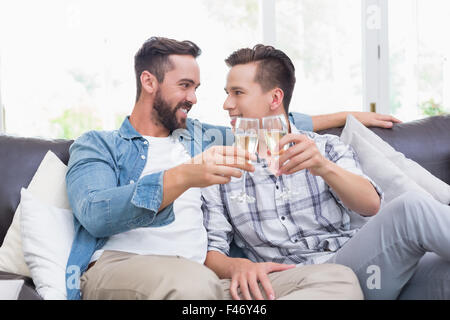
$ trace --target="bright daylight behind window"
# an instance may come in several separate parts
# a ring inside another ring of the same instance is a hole
[[[131,113],[135,100],[134,55],[143,42],[151,36],[164,36],[180,40],[192,40],[200,46],[202,54],[198,59],[201,71],[201,85],[197,92],[198,104],[190,111],[190,117],[218,125],[228,125],[228,114],[222,108],[225,97],[224,88],[227,70],[224,59],[236,49],[262,43],[259,0],[172,0],[158,1],[140,0],[118,1],[94,0],[17,0],[0,2],[0,69],[1,99],[6,115],[6,133],[24,136],[40,136],[50,138],[76,138],[84,132],[93,129],[111,130],[119,127],[125,115]],[[363,92],[362,85],[362,0],[275,0],[276,46],[287,53],[295,64],[297,81],[291,104],[290,110],[313,115],[347,110],[362,111]],[[443,32],[450,29],[450,0],[396,0],[388,1],[389,71],[389,87],[391,113],[404,121],[450,112],[450,43]]]
[[[277,24],[277,45],[285,51],[292,59],[296,68],[296,75],[297,81],[291,104],[290,110],[311,114],[318,114],[329,113],[347,110],[361,111],[363,102],[361,61],[362,57],[361,1],[349,0],[300,0],[296,1],[288,0],[277,0],[276,20]]]
[[[388,1],[389,19],[390,80],[390,100],[391,112],[404,121],[436,115],[450,112],[450,42],[446,33],[450,28],[450,1],[444,0],[398,0],[394,1]]]
[[[180,1],[173,0],[157,1],[99,1],[18,0],[0,2],[0,44],[2,99],[6,114],[6,133],[24,136],[40,136],[50,138],[76,138],[87,130],[96,129],[112,130],[119,127],[125,115],[131,113],[135,100],[134,55],[142,43],[151,36],[164,36],[180,40],[193,40],[203,51],[198,60],[201,71],[201,85],[197,92],[198,103],[191,111],[190,116],[210,123],[228,125],[228,113],[221,109],[225,97],[224,88],[227,69],[224,60],[234,49],[259,43],[259,0],[244,1],[206,0]]]

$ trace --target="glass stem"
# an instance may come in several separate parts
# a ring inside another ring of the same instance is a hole
[[[242,195],[245,195],[246,193],[246,172],[247,171],[243,170],[243,178],[242,191]]]

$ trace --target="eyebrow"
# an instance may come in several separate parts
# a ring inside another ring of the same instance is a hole
[[[196,86],[197,89],[200,85],[200,83],[196,84],[195,81],[191,80],[193,79],[186,78],[182,78],[184,79],[180,79],[178,82],[178,83],[183,82],[188,82]]]
[[[236,90],[240,90],[244,91],[245,89],[242,87],[236,86],[234,86],[230,88],[231,91]],[[224,88],[225,92],[227,92],[227,88]]]

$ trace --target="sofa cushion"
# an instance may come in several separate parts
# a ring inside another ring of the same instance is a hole
[[[24,258],[30,272],[37,291],[41,297],[46,300],[67,300],[65,280],[66,266],[75,232],[74,231],[73,215],[71,209],[61,208],[46,203],[26,189],[22,188],[20,204],[21,208],[20,221]]]
[[[368,128],[386,142],[390,144],[395,150],[402,153],[408,158],[418,163],[436,177],[450,185],[450,115],[444,116],[437,116],[399,124],[394,124],[393,129],[375,128]],[[334,128],[332,129],[324,130],[318,133],[324,134],[326,133],[340,136],[343,128]]]
[[[31,181],[28,188],[30,192],[46,203],[61,208],[70,209],[70,207],[66,189],[65,178],[67,167],[53,152],[49,150],[40,164]],[[0,270],[24,275],[25,276],[30,276],[30,272],[28,267],[25,262],[22,247],[22,241],[20,223],[21,209],[20,211],[21,204],[19,204],[10,227],[0,248]]]
[[[20,200],[20,191],[22,187],[28,187],[30,182],[38,167],[48,150],[52,150],[58,157],[62,161],[67,164],[69,158],[69,154],[68,150],[73,141],[71,140],[47,140],[36,138],[30,138],[16,137],[5,135],[0,135],[0,168],[1,173],[0,194],[0,245],[2,244],[7,231],[11,223],[16,209]]]
[[[386,194],[386,200],[388,201],[406,191],[409,190],[419,191],[428,194],[444,204],[450,204],[450,186],[433,175],[417,163],[407,158],[401,153],[397,151],[384,141],[377,135],[368,129],[350,114],[340,137],[343,142],[353,146],[361,162],[363,170],[378,183]],[[406,179],[401,179],[402,174]],[[371,172],[366,171],[371,168]]]
[[[374,180],[376,184],[380,187],[383,193],[386,204],[395,198],[406,192],[411,191],[421,192],[431,196],[431,195],[401,170],[388,158],[384,154],[378,150],[357,132],[353,132],[351,135],[350,142],[343,141],[352,146],[358,156],[360,164],[364,173]]]

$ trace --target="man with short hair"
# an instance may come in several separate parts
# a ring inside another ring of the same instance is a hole
[[[66,270],[67,299],[219,299],[228,297],[222,283],[214,273],[203,265],[207,247],[207,236],[203,224],[200,188],[229,182],[232,177],[241,177],[241,170],[252,171],[254,167],[246,162],[252,157],[231,145],[233,136],[228,128],[209,125],[188,118],[187,114],[197,101],[196,90],[200,84],[200,73],[196,59],[201,50],[192,42],[153,37],[144,43],[135,56],[135,67],[137,87],[136,103],[130,116],[125,119],[119,130],[107,132],[90,131],[78,138],[71,147],[66,181],[69,200],[75,216],[75,235]],[[285,285],[285,291],[274,297],[299,297],[296,293],[301,289],[303,296],[308,296],[308,287],[326,287],[328,292],[323,298],[361,298],[361,292],[353,272],[346,267],[333,265],[302,269],[280,264],[269,264],[270,271],[279,271],[278,281],[282,283],[291,278],[303,280],[302,288],[294,284]],[[291,119],[300,127],[312,127],[311,119],[307,115],[294,114]]]
[[[187,113],[197,101],[195,92],[200,83],[200,76],[196,58],[201,51],[194,43],[154,37],[145,42],[135,56],[135,66],[137,86],[137,98],[132,114],[126,118],[118,131],[106,132],[91,131],[80,137],[71,146],[67,177],[68,196],[75,216],[75,237],[67,264],[66,279],[68,299],[190,299],[220,297],[221,289],[216,277],[203,263],[206,252],[206,234],[202,225],[200,188],[216,183],[226,183],[231,176],[241,176],[239,169],[248,170],[253,169],[244,160],[249,159],[248,154],[238,154],[233,147],[213,147],[204,151],[211,143],[206,133],[209,126],[187,119]]]
[[[295,83],[295,67],[286,54],[270,46],[258,45],[252,49],[246,48],[235,51],[225,61],[230,68],[225,89],[227,96],[223,106],[234,122],[236,117],[263,119],[270,116],[279,116],[286,121],[289,131],[279,142],[280,153],[285,146],[291,146],[275,160],[268,155],[263,129],[259,134],[258,161],[254,164],[255,170],[247,174],[245,180],[232,178],[228,184],[215,185],[202,189],[204,220],[208,235],[208,252],[205,263],[223,279],[229,279],[231,296],[238,299],[240,295],[247,299],[275,294],[280,290],[279,284],[271,282],[270,270],[266,269],[266,263],[273,262],[302,266],[326,263],[338,263],[351,267],[358,277],[366,299],[395,299],[401,294],[409,298],[450,298],[450,284],[443,282],[450,276],[450,208],[423,194],[408,193],[390,202],[379,212],[382,192],[371,179],[363,173],[353,149],[341,142],[337,136],[316,134],[299,128],[288,118],[290,101]],[[373,217],[360,231],[349,223],[351,214]],[[243,183],[246,187],[246,192],[257,200],[253,203],[234,200],[233,193],[240,189]],[[232,243],[239,248],[245,257],[232,257]],[[297,192],[288,199],[281,196],[287,186]],[[425,252],[434,252],[433,259],[426,259],[427,264],[421,264]],[[279,162],[276,171],[270,172],[271,161]],[[426,275],[426,270],[433,270],[432,275]]]

